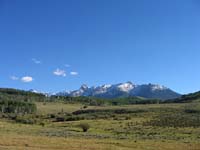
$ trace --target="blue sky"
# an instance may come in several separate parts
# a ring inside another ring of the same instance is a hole
[[[171,88],[181,93],[186,93],[200,90],[200,72],[199,68],[200,62],[199,55],[200,57],[200,2],[196,0],[133,0],[35,0],[0,0],[0,50],[1,54],[0,61],[0,87],[7,87],[23,89],[34,89],[52,92],[57,91],[77,89],[81,84],[85,83],[90,86],[108,83],[116,83],[130,81],[137,84],[148,83],[157,83]]]

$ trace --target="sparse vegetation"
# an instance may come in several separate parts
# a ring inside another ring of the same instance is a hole
[[[191,115],[185,114],[179,113],[181,114],[167,114],[161,115],[158,117],[144,124],[155,126],[166,127],[200,127],[200,116],[198,115]]]

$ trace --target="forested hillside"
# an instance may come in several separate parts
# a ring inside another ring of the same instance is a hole
[[[196,102],[200,101],[200,91],[197,92],[188,94],[186,94],[181,96],[180,98],[169,100],[165,101],[167,102],[182,103]]]
[[[36,112],[36,106],[33,102],[34,100],[39,101],[43,99],[44,97],[44,95],[33,93],[25,91],[13,89],[1,88],[0,91],[0,112],[3,113],[13,113],[17,114],[21,113],[23,114],[28,113],[32,113]]]
[[[7,88],[0,88],[0,99],[7,100],[23,101],[27,102],[36,101],[43,101],[45,97],[45,95],[37,93],[35,93],[27,91],[15,89]]]

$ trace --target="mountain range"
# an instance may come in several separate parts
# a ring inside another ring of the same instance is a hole
[[[70,91],[65,91],[57,93],[56,94],[56,95],[61,96],[73,96],[71,97],[86,96],[102,98],[114,98],[127,97],[138,96],[136,97],[163,99],[163,100],[170,99],[179,98],[181,95],[178,93],[164,86],[156,84],[150,84],[152,83],[146,84],[138,85],[131,82],[124,82],[126,83],[112,84],[106,84],[95,87],[94,86],[90,87],[89,87],[85,84],[82,85],[78,90]]]

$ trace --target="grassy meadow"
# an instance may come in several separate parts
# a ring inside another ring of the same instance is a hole
[[[28,150],[52,150],[56,149],[65,150],[156,150],[200,150],[200,128],[199,123],[200,109],[200,103],[167,104],[132,105],[112,106],[88,106],[86,107],[82,104],[69,104],[62,102],[36,102],[37,108],[36,114],[27,115],[15,120],[4,117],[0,120],[0,149],[5,150],[19,150],[23,149]],[[87,132],[83,132],[83,131],[79,124],[85,124],[89,125]],[[22,119],[30,119],[35,120],[32,122],[23,122]]]

